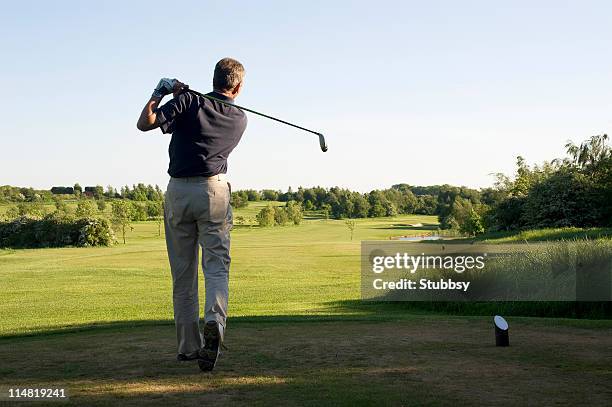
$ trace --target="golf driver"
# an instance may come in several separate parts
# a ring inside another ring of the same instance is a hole
[[[239,109],[273,120],[307,132],[317,135],[319,139],[320,148],[324,152],[328,151],[328,147],[323,134],[300,126],[265,114],[243,107],[214,97],[209,95],[204,94],[191,89],[187,86],[185,86],[184,90],[189,91],[197,95],[229,106],[233,106]]]

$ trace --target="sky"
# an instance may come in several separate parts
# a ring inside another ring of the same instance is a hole
[[[167,186],[168,136],[157,130],[141,134],[134,123],[160,77],[174,77],[201,91],[210,91],[214,64],[227,55],[242,61],[246,69],[244,88],[236,103],[325,133],[330,148],[326,154],[319,150],[317,137],[250,114],[243,140],[229,158],[228,176],[234,189],[339,186],[361,191],[386,188],[399,182],[415,185],[452,184],[478,188],[492,185],[492,173],[513,173],[518,154],[532,164],[563,156],[566,140],[578,142],[596,134],[610,133],[612,128],[612,3],[604,1],[375,1],[216,1],[130,2],[34,1],[5,2],[0,19],[0,79],[4,97],[0,98],[0,183],[47,189],[54,185],[124,185],[142,182]]]

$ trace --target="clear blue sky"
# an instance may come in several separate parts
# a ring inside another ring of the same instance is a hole
[[[491,185],[493,172],[512,172],[517,154],[533,163],[561,156],[566,139],[580,140],[612,129],[612,3],[584,1],[429,1],[295,1],[255,1],[121,2],[20,1],[3,4],[0,28],[0,78],[4,95],[0,103],[0,184],[48,188],[53,185],[122,185],[140,182],[167,185],[167,137],[159,131],[140,133],[135,127],[137,116],[160,77],[175,77],[202,91],[209,90],[214,62],[227,55],[243,61],[247,71],[244,92],[236,102],[326,133],[330,152],[320,153],[316,137],[251,115],[243,141],[228,161],[233,188],[277,188],[338,185],[364,191],[403,182],[420,185],[447,183],[477,187]]]

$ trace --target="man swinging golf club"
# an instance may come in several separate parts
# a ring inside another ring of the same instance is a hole
[[[216,63],[213,80],[213,92],[203,95],[187,90],[187,86],[175,79],[161,79],[138,119],[137,128],[142,131],[148,131],[159,127],[163,133],[172,133],[169,149],[170,162],[168,172],[171,177],[166,192],[164,213],[167,248],[173,283],[173,300],[178,348],[177,360],[181,361],[196,360],[203,371],[211,371],[215,366],[223,339],[227,319],[230,236],[233,221],[230,203],[231,187],[225,178],[228,156],[240,141],[247,124],[245,113],[231,104],[243,88],[244,66],[234,59],[225,58]],[[199,244],[203,248],[202,263],[205,280],[205,324],[202,334],[199,327],[198,278]],[[175,97],[159,108],[162,97],[172,93]]]

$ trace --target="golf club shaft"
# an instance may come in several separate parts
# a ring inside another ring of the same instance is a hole
[[[186,90],[200,96],[226,105],[235,107],[248,112],[270,119],[313,134],[319,136],[320,143],[322,151],[327,151],[327,146],[323,134],[303,127],[268,115],[258,112],[248,108],[243,107],[227,101],[208,95],[202,93],[194,90],[187,87]]]

